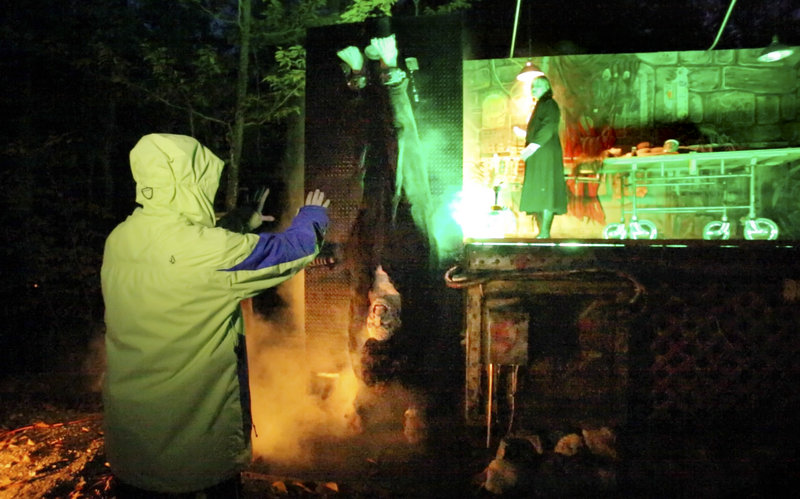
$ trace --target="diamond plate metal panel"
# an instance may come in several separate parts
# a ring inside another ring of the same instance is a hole
[[[363,168],[371,162],[364,159],[369,154],[394,154],[391,107],[369,106],[381,100],[365,92],[386,92],[385,88],[373,84],[358,94],[348,88],[336,51],[351,45],[364,49],[374,36],[387,36],[385,22],[392,22],[389,31],[397,35],[400,67],[406,69],[405,57],[415,57],[419,65],[412,78],[420,99],[413,107],[435,203],[447,206],[447,196],[461,189],[462,155],[462,91],[461,22],[458,16],[386,19],[372,20],[356,25],[340,25],[310,30],[307,45],[307,58],[305,180],[307,188],[321,188],[331,199],[331,226],[326,238],[329,242],[346,245],[361,207]],[[335,269],[311,269],[306,274],[306,328],[310,346],[319,337],[341,336],[341,344],[347,346],[351,277],[341,261]],[[409,247],[387,246],[387,258],[399,262],[408,262],[412,267],[425,268],[429,254],[400,254]],[[430,314],[431,310],[407,310],[403,312],[417,315]]]

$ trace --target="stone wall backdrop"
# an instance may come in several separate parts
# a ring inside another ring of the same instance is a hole
[[[603,160],[609,156],[629,153],[637,145],[640,153],[662,146],[667,139],[679,140],[680,152],[749,150],[771,148],[795,148],[800,146],[800,116],[797,111],[798,91],[798,56],[772,63],[758,62],[759,49],[666,52],[535,57],[529,59],[550,77],[562,113],[561,136],[565,157],[565,171],[572,196],[568,216],[556,218],[553,231],[556,237],[598,238],[605,224],[620,217],[618,181],[603,173]],[[526,85],[515,79],[526,59],[464,61],[464,182],[485,186],[499,179],[485,172],[496,172],[501,165],[504,169],[500,203],[513,209],[522,177],[505,165],[518,165],[518,154],[525,143],[512,132],[514,126],[525,128],[532,106]],[[796,157],[782,164],[759,169],[758,206],[780,221],[790,239],[800,236],[796,211],[785,199],[797,184]],[[670,228],[663,237],[700,238],[702,233],[675,229],[675,219],[657,214],[659,225]],[[668,191],[638,192],[641,204],[664,205]],[[530,222],[523,216],[510,233],[523,237],[531,235]],[[692,225],[684,220],[680,225]]]

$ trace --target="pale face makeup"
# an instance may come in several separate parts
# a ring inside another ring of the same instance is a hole
[[[550,85],[547,79],[540,77],[532,81],[531,88],[531,94],[533,99],[538,100],[550,89]]]

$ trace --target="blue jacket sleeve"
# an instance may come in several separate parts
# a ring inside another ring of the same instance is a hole
[[[288,229],[279,233],[260,233],[258,242],[249,257],[227,271],[252,270],[258,270],[293,261],[315,254],[320,250],[329,221],[326,208],[320,206],[308,205],[301,208]]]

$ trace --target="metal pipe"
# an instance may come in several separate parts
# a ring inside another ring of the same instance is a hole
[[[750,186],[749,199],[750,203],[749,208],[749,218],[755,218],[756,214],[755,209],[755,204],[756,200],[755,196],[756,186],[756,168],[757,162],[756,158],[752,158],[749,165],[750,173]]]
[[[509,387],[509,392],[507,396],[509,403],[509,421],[507,431],[508,436],[512,434],[516,410],[516,395],[518,383],[518,379],[519,365],[516,364],[511,366],[511,371]]]
[[[490,449],[491,443],[491,438],[492,416],[493,409],[494,387],[494,365],[490,362],[487,367],[488,373],[488,393],[486,417],[487,428],[486,439],[486,447]]]

